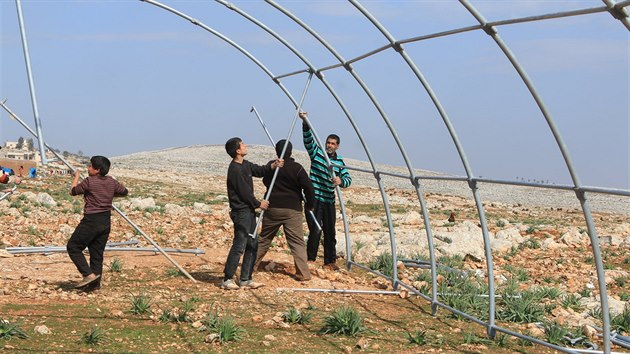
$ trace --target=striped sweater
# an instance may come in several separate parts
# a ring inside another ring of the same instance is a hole
[[[326,161],[323,150],[316,144],[311,130],[307,125],[303,125],[303,139],[304,145],[309,155],[311,161],[310,174],[310,178],[314,187],[315,197],[318,201],[332,205],[335,201],[335,185],[331,182],[332,178],[330,174],[330,169]],[[334,175],[341,178],[341,188],[349,187],[352,181],[351,177],[347,169],[342,167],[333,166]],[[344,166],[345,164],[342,157],[335,153],[332,155],[328,155],[331,164]]]
[[[93,214],[111,211],[113,198],[115,197],[128,195],[128,191],[120,182],[109,176],[103,176],[97,175],[95,176],[89,176],[71,189],[70,194],[74,196],[76,195],[83,194],[85,203],[84,210],[84,214]]]

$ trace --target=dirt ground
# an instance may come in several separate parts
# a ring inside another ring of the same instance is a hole
[[[71,287],[81,278],[65,253],[17,255],[0,259],[0,319],[16,323],[29,335],[28,339],[0,338],[0,347],[6,352],[123,352],[155,353],[208,352],[388,352],[404,353],[433,352],[456,353],[546,353],[555,351],[538,345],[532,346],[513,337],[500,336],[494,341],[487,339],[484,327],[454,317],[445,309],[432,316],[429,301],[404,291],[384,294],[394,290],[388,281],[356,267],[336,272],[322,269],[321,258],[312,267],[313,279],[307,282],[295,281],[292,259],[280,236],[254,277],[267,286],[254,290],[225,291],[219,288],[232,231],[224,196],[225,180],[218,177],[193,175],[178,176],[176,181],[149,175],[145,178],[137,178],[138,172],[117,171],[122,181],[139,197],[156,198],[158,207],[141,210],[129,209],[126,214],[163,247],[199,248],[206,252],[202,255],[170,254],[196,281],[185,278],[162,254],[106,251],[102,289],[87,294]],[[22,185],[20,193],[45,191],[57,201],[57,206],[46,206],[16,195],[11,197],[10,208],[18,210],[20,214],[2,212],[0,217],[3,227],[2,240],[4,247],[23,246],[65,245],[68,235],[80,219],[81,199],[67,197],[68,180],[60,176]],[[582,246],[559,250],[521,249],[507,258],[502,255],[496,257],[498,275],[505,264],[526,268],[530,275],[530,283],[543,283],[541,279],[549,277],[552,285],[577,291],[593,276],[592,265],[586,262]],[[363,317],[367,331],[355,337],[321,334],[320,330],[331,312],[344,307],[356,308]],[[207,343],[209,332],[200,330],[200,324],[207,315],[215,311],[221,317],[233,317],[244,332],[240,340],[223,344]],[[579,214],[562,210],[527,208],[522,218],[533,217],[562,220],[564,224],[581,223]],[[459,198],[431,194],[428,201],[443,205],[437,212],[447,216],[449,210],[459,210],[457,218],[466,219],[468,205]],[[148,245],[121,217],[115,215],[110,241],[139,240],[144,247]],[[607,261],[621,271],[628,271],[627,250],[619,247],[606,248]],[[312,322],[299,325],[282,322],[282,315],[291,307],[312,313]],[[159,321],[165,310],[177,313],[185,304],[195,304],[188,317],[181,321]],[[133,299],[142,295],[151,299],[150,311],[144,315],[131,313]],[[103,329],[107,340],[98,345],[88,345],[82,339],[84,334],[95,328]],[[358,187],[349,192],[357,200],[370,193],[376,195],[362,199],[362,205],[378,202],[378,193]],[[597,214],[601,224],[612,225],[628,221],[628,215]],[[488,205],[488,212],[495,218],[512,215],[514,211]],[[186,207],[180,216],[163,212],[169,202]],[[558,233],[550,228],[532,232],[532,237],[542,239]],[[416,270],[401,268],[401,276],[411,284],[415,279]],[[211,208],[208,212],[192,215],[193,203],[202,203]],[[322,292],[330,289],[345,290],[365,290],[375,292],[370,294]],[[465,268],[484,270],[483,262],[466,260]],[[521,334],[527,332],[526,324],[506,324]],[[611,291],[618,297],[628,289],[612,284]],[[108,268],[114,261],[122,263],[122,269],[117,273]],[[422,337],[422,344],[411,343],[410,336]],[[36,331],[44,325],[50,334],[41,334]],[[409,192],[391,193],[405,197]]]

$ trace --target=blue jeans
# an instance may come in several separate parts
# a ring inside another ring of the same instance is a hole
[[[256,258],[258,246],[258,237],[252,238],[249,234],[254,232],[256,224],[256,217],[253,210],[232,210],[229,215],[234,224],[234,239],[227,258],[224,270],[224,281],[232,279],[236,272],[241,256],[243,256],[240,278],[241,281],[247,281],[252,279],[252,274]]]

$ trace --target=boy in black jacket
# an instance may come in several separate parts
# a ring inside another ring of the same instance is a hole
[[[255,289],[265,285],[252,281],[252,274],[258,246],[258,239],[250,236],[254,231],[256,224],[255,208],[267,209],[269,202],[265,200],[258,201],[255,196],[252,176],[261,177],[272,174],[272,170],[283,165],[283,160],[276,160],[273,164],[262,166],[254,164],[244,159],[247,152],[247,146],[238,136],[228,140],[225,145],[226,152],[233,158],[228,168],[227,179],[227,189],[230,208],[230,217],[234,224],[234,239],[225,264],[223,281],[221,285],[221,289],[236,290],[242,287]],[[232,278],[236,272],[241,255],[243,255],[239,284],[236,284]]]

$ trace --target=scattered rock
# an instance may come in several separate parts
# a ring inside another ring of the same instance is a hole
[[[49,328],[45,325],[37,325],[39,326],[35,326],[34,331],[39,334],[42,335],[46,335],[51,334],[51,332]]]

